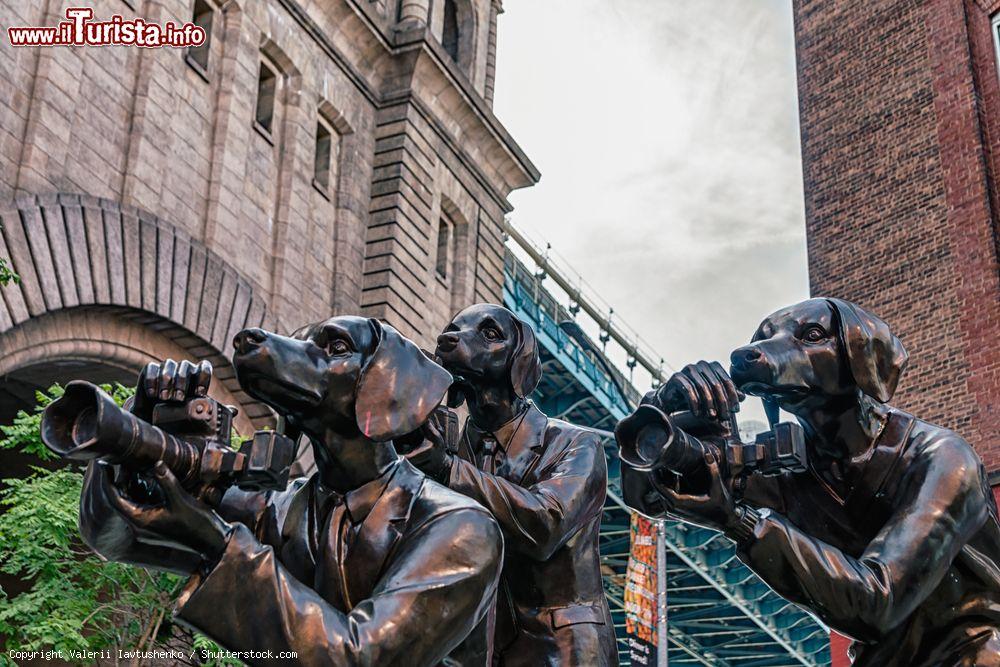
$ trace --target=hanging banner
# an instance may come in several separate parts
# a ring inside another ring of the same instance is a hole
[[[626,624],[631,665],[654,666],[660,664],[658,658],[659,630],[657,609],[659,604],[658,569],[658,532],[656,523],[633,511],[630,522],[631,546],[625,581],[624,603],[626,614]]]

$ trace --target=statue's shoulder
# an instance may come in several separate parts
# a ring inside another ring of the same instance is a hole
[[[972,445],[958,433],[950,429],[912,416],[913,422],[909,432],[905,456],[908,461],[908,469],[923,465],[932,468],[967,471],[971,478],[978,478],[982,462]]]
[[[469,518],[474,520],[481,519],[492,520],[492,515],[479,503],[471,498],[429,478],[425,478],[422,483],[411,508],[411,521],[417,523],[454,512],[468,513]]]

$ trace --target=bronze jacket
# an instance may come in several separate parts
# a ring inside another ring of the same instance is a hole
[[[461,644],[486,619],[494,599],[502,558],[502,538],[496,523],[481,506],[427,479],[402,458],[382,481],[378,480],[346,495],[346,531],[355,531],[347,549],[330,529],[330,512],[316,474],[277,494],[252,494],[230,489],[219,512],[236,525],[221,559],[207,574],[192,577],[178,603],[177,617],[232,651],[269,651],[274,664],[296,664],[280,657],[282,652],[296,651],[298,665],[481,665],[489,661],[485,646]],[[248,664],[269,663],[266,658],[250,656]]]
[[[598,534],[607,484],[606,460],[597,435],[561,421],[548,418],[532,404],[526,411],[493,434],[483,434],[468,420],[461,438],[459,454],[452,465],[448,486],[485,505],[502,527],[506,550],[497,604],[494,662],[501,665],[560,666],[586,665],[590,667],[618,664],[614,630],[601,579]],[[488,442],[495,438],[498,453],[493,461],[483,450],[483,435]]]
[[[884,429],[866,459],[848,467],[852,488],[843,498],[812,470],[770,478],[753,477],[745,493],[748,504],[769,509],[748,541],[738,546],[739,557],[780,595],[807,608],[833,628],[853,638],[854,666],[865,666],[1000,665],[1000,526],[995,503],[980,460],[969,444],[955,434],[893,409]],[[640,482],[643,473],[624,471],[626,502],[645,513],[658,516],[665,508]]]

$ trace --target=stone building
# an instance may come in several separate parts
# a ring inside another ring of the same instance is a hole
[[[381,317],[420,342],[428,342],[459,306],[477,300],[500,301],[503,276],[502,222],[511,190],[536,183],[539,173],[492,113],[498,0],[102,0],[93,4],[95,19],[139,16],[156,24],[194,22],[207,30],[208,43],[198,48],[75,47],[13,48],[5,38],[0,54],[0,256],[10,257],[22,284],[0,289],[0,424],[31,400],[30,390],[74,377],[129,381],[146,361],[163,358],[209,358],[215,363],[217,398],[242,406],[241,427],[268,417],[239,390],[228,360],[232,335],[245,326],[259,325],[285,332],[337,312]],[[56,0],[1,0],[0,26],[55,26],[75,3]]]
[[[958,431],[976,446],[991,473],[1000,469],[1000,266],[1000,78],[998,72],[1000,0],[844,0],[839,2],[794,0],[810,278],[812,294],[845,297],[872,309],[889,321],[909,349],[911,360],[894,404]]]

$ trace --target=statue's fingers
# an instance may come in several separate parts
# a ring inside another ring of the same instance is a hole
[[[728,415],[732,408],[729,403],[729,398],[721,378],[718,377],[713,367],[707,361],[701,361],[696,365],[701,375],[707,382],[711,390],[714,403],[719,415]]]
[[[710,386],[697,367],[693,365],[685,366],[685,376],[695,385],[701,404],[701,410],[695,413],[704,416],[709,416],[714,417],[716,413],[716,407],[712,390]]]
[[[212,365],[208,360],[203,360],[198,364],[194,378],[193,392],[195,396],[206,396],[211,382],[213,371]]]
[[[160,370],[158,382],[158,396],[160,400],[166,401],[172,398],[177,375],[178,365],[173,359],[166,359],[163,363]]]
[[[163,491],[167,501],[167,504],[173,507],[177,507],[178,503],[186,500],[186,494],[176,477],[166,464],[162,460],[157,462],[153,469],[153,475],[159,485]]]
[[[160,364],[153,362],[145,365],[140,374],[137,385],[137,389],[146,398],[153,400],[157,399],[158,393],[157,387],[160,373]]]
[[[174,386],[174,400],[183,401],[188,397],[190,390],[192,380],[196,372],[196,366],[186,359],[180,362]]]
[[[715,374],[719,379],[726,393],[730,410],[737,413],[740,409],[740,402],[742,399],[739,391],[729,375],[724,368],[719,362],[716,361],[711,363],[711,367]]]
[[[118,488],[109,484],[106,487],[106,492],[109,503],[122,515],[130,522],[138,526],[143,527],[147,524],[146,518],[148,509],[126,497]]]
[[[690,409],[693,414],[700,414],[701,410],[701,402],[696,388],[692,381],[683,375],[677,374],[675,377],[675,384],[685,397]]]
[[[680,493],[670,488],[662,488],[661,492],[668,506],[675,509],[687,510],[698,506],[702,504],[706,501],[706,497]]]

